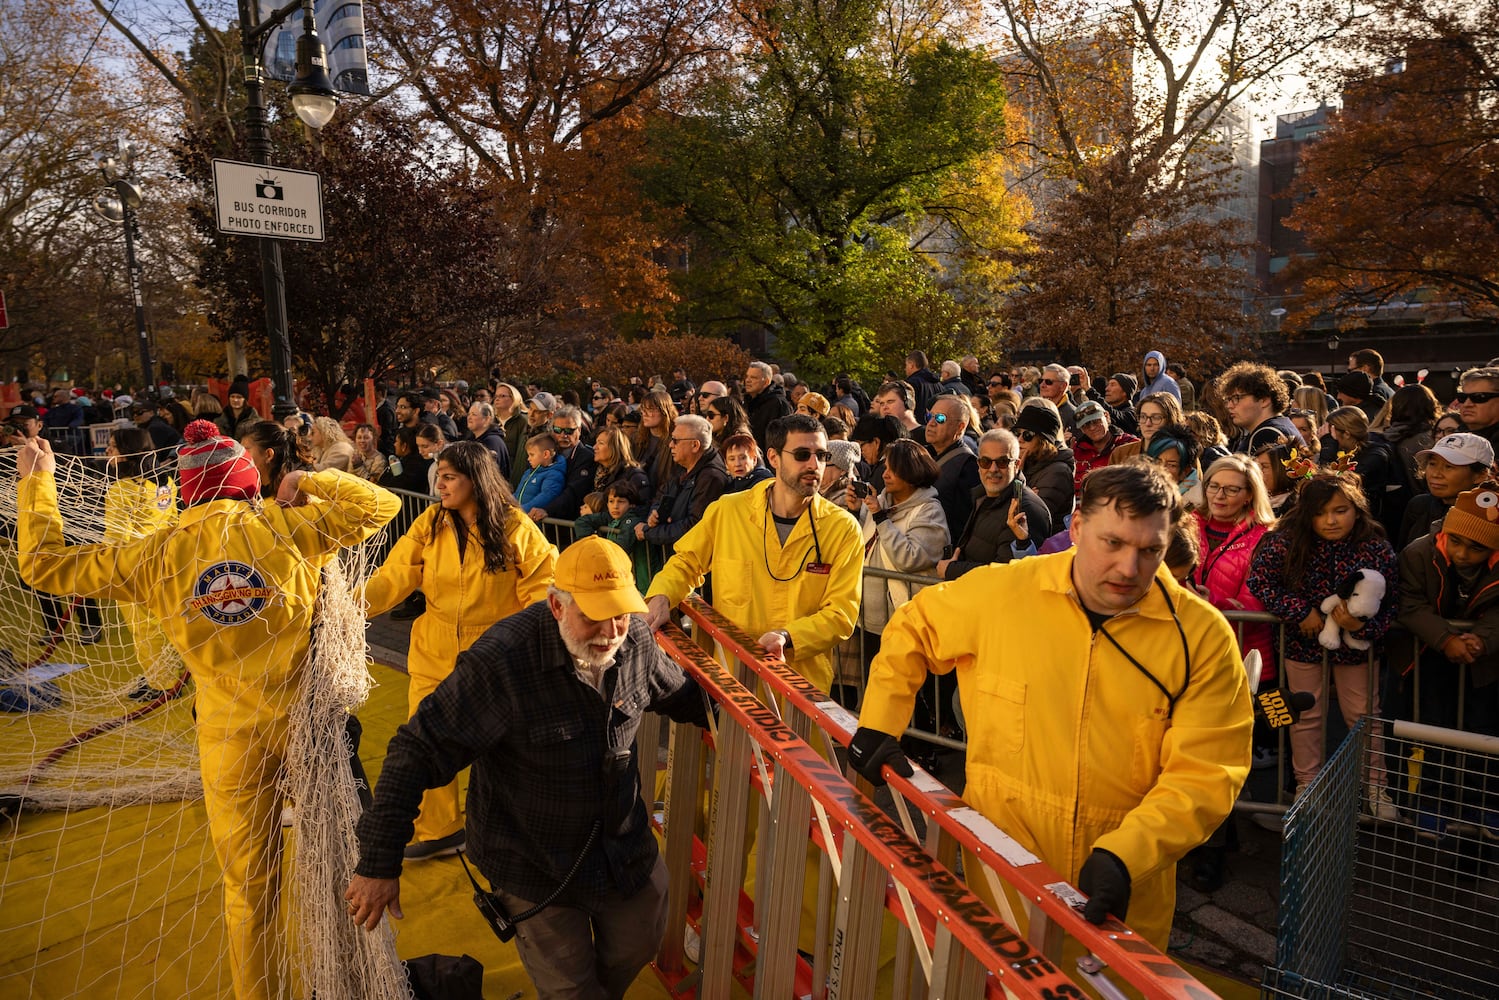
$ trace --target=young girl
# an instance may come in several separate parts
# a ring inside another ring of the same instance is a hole
[[[1327,472],[1311,476],[1301,488],[1295,508],[1264,535],[1251,561],[1249,588],[1269,612],[1285,622],[1285,672],[1289,690],[1311,692],[1318,700],[1290,729],[1290,742],[1298,792],[1316,776],[1324,760],[1325,736],[1323,725],[1329,694],[1335,685],[1345,723],[1352,727],[1362,715],[1378,715],[1379,701],[1376,676],[1370,669],[1369,652],[1346,647],[1324,653],[1330,672],[1324,691],[1323,650],[1317,639],[1325,621],[1319,605],[1356,570],[1370,569],[1384,576],[1387,590],[1377,613],[1365,622],[1352,617],[1343,601],[1329,615],[1355,637],[1378,644],[1395,617],[1398,574],[1396,555],[1372,515],[1356,474]],[[1370,773],[1369,811],[1381,820],[1398,821],[1399,814],[1385,787],[1382,769]],[[1380,759],[1382,742],[1377,728],[1370,735],[1370,761]]]

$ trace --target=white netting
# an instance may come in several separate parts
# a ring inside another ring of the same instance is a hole
[[[0,996],[216,997],[233,995],[221,869],[208,833],[193,708],[198,691],[158,622],[141,606],[41,594],[22,584],[17,565],[17,484],[14,449],[0,449],[0,706],[0,800],[6,840],[0,851]],[[284,835],[280,911],[262,942],[271,980],[240,985],[243,995],[361,999],[410,996],[391,933],[356,930],[341,897],[358,854],[352,830],[360,808],[345,735],[346,713],[366,700],[372,682],[365,659],[364,619],[354,590],[367,576],[376,537],[323,566],[313,645],[290,705],[285,768],[277,778],[280,793],[295,806],[295,826]],[[58,456],[58,501],[68,543],[114,541],[149,533],[178,520],[173,461],[143,463],[144,476],[117,476],[101,462]],[[282,641],[266,623],[249,629],[242,664]]]

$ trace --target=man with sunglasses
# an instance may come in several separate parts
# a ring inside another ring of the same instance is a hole
[[[980,484],[978,466],[974,452],[966,437],[969,410],[961,400],[951,396],[939,396],[933,402],[927,417],[924,442],[939,466],[939,477],[934,485],[951,533],[967,523],[973,511],[974,495]]]
[[[704,382],[697,392],[697,413],[707,416],[707,409],[714,399],[721,398],[728,394],[728,390],[722,381],[710,380]]]
[[[712,571],[714,605],[773,656],[778,656],[823,691],[830,691],[833,674],[831,650],[852,634],[858,611],[863,563],[863,544],[858,524],[846,509],[820,495],[820,485],[829,454],[826,434],[817,418],[796,413],[774,421],[768,429],[767,459],[776,476],[741,492],[723,496],[708,507],[701,520],[676,542],[675,553],[653,580],[647,599],[653,628],[666,621],[672,609]]]
[[[728,487],[730,478],[722,458],[712,443],[712,428],[705,418],[692,414],[682,414],[675,422],[668,442],[673,460],[681,472],[665,484],[647,521],[636,525],[635,537],[671,551],[678,540],[700,521],[708,506],[720,497]]]
[[[1075,430],[1075,407],[1069,396],[1069,388],[1071,373],[1065,366],[1055,363],[1046,365],[1042,372],[1038,384],[1040,396],[1051,402],[1056,406],[1062,422],[1064,433],[1070,436]]]
[[[1035,553],[1033,539],[1044,540],[1052,533],[1051,517],[1044,501],[1026,485],[1020,472],[1019,441],[1011,431],[993,428],[980,437],[977,463],[981,485],[973,491],[974,511],[957,537],[953,556],[937,563],[937,573],[943,580],[954,580],[973,569],[992,563],[1003,563]]]
[[[1499,367],[1480,367],[1463,372],[1460,383],[1461,388],[1456,398],[1460,417],[1469,432],[1484,438],[1499,452]]]
[[[538,523],[548,517],[571,520],[576,517],[585,496],[592,491],[596,467],[592,447],[582,443],[583,421],[581,412],[577,406],[563,405],[553,413],[549,429],[558,446],[558,454],[566,459],[566,482],[560,495],[545,506],[534,507],[528,513]]]

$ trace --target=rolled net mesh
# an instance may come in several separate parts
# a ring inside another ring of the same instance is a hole
[[[236,995],[229,966],[222,869],[209,836],[193,708],[196,689],[178,654],[144,606],[39,592],[23,584],[17,566],[17,480],[14,449],[0,449],[0,734],[0,911],[0,996],[218,997]],[[282,834],[279,902],[261,942],[270,976],[240,986],[240,996],[396,999],[410,994],[390,929],[364,933],[349,919],[341,896],[358,858],[353,829],[360,807],[345,729],[347,714],[365,701],[372,685],[358,593],[384,540],[379,535],[323,565],[311,642],[288,719],[284,762],[274,778],[281,798],[293,807],[294,821]],[[170,451],[106,466],[102,461],[58,456],[58,502],[69,544],[116,541],[170,527],[179,516]],[[246,671],[256,667],[253,637],[241,657]]]

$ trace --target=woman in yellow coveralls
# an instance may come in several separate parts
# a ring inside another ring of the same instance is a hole
[[[238,1000],[276,997],[280,991],[271,942],[276,917],[281,843],[277,779],[287,741],[287,722],[304,666],[322,564],[330,553],[368,538],[400,510],[397,498],[353,475],[335,471],[287,476],[276,504],[260,504],[257,473],[242,448],[207,421],[193,421],[178,452],[179,493],[186,506],[177,523],[141,537],[90,545],[67,545],[58,506],[54,458],[45,440],[28,442],[18,455],[18,561],[21,578],[39,589],[144,605],[182,656],[195,681],[198,746],[210,836],[224,875],[224,905],[231,975]]]
[[[426,596],[426,611],[413,622],[408,658],[409,714],[414,715],[423,698],[453,671],[458,656],[495,623],[544,598],[553,575],[558,552],[533,521],[519,509],[491,452],[477,442],[460,442],[444,448],[437,461],[436,488],[440,502],[427,509],[398,542],[365,587],[366,614],[372,618],[402,603],[418,586]],[[465,844],[457,780],[424,794],[412,844],[405,850],[408,861],[454,854]]]
[[[110,475],[117,478],[107,489],[105,497],[103,542],[114,542],[145,536],[175,522],[177,517],[177,490],[174,480],[156,481],[145,466],[154,460],[154,445],[146,431],[136,427],[116,429],[111,435],[106,454]],[[144,681],[130,694],[139,699],[154,697],[174,683],[175,678],[161,672],[161,656],[167,642],[161,626],[142,604],[118,603],[118,610],[132,637],[135,659]]]

